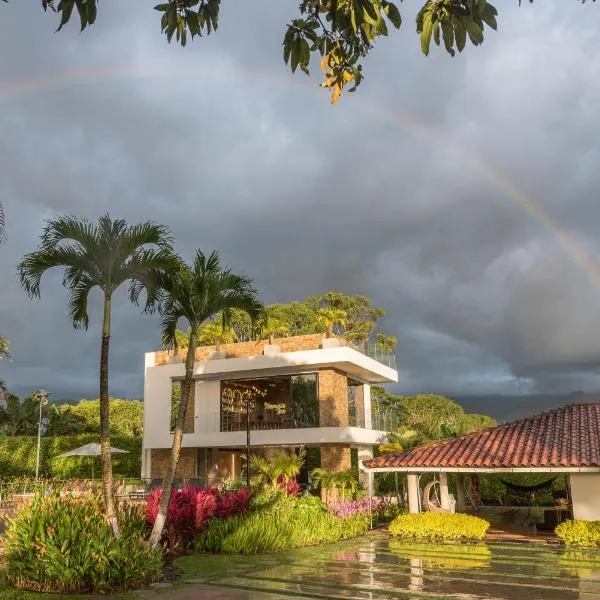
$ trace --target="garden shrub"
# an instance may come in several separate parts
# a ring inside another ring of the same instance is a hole
[[[259,495],[252,501],[250,511],[246,514],[236,516],[226,520],[212,519],[197,540],[197,549],[205,551],[248,554],[286,550],[314,544],[334,542],[357,536],[369,530],[370,520],[369,516],[363,513],[341,518],[331,514],[325,504],[316,496],[297,497],[279,493],[272,495]]]
[[[100,463],[98,458],[85,457],[53,458],[60,454],[92,442],[99,442],[99,434],[82,434],[75,436],[45,437],[41,439],[40,458],[40,476],[61,479],[82,479],[91,477],[92,461],[96,460],[96,473],[100,473]],[[9,437],[1,436],[0,441],[0,473],[3,478],[16,477],[34,477],[36,469],[37,436],[21,437]],[[115,477],[138,478],[141,470],[142,441],[141,437],[116,436],[111,436],[111,445],[127,451],[128,454],[113,454],[113,472]]]
[[[172,490],[167,512],[167,517],[163,533],[163,542],[167,548],[171,549],[188,547],[199,533],[213,517],[225,520],[247,511],[250,499],[247,488],[243,488],[239,491],[219,492],[214,488],[200,490],[186,485],[181,491]],[[153,526],[157,516],[162,488],[157,488],[149,494],[146,505],[146,520],[149,527]]]
[[[10,524],[6,534],[4,553],[7,581],[14,586],[35,591],[78,593],[103,593],[134,588],[156,581],[162,575],[162,553],[147,547],[143,539],[145,524],[141,511],[133,507],[119,507],[119,517],[121,528],[121,536],[115,539],[103,516],[100,501],[96,499],[75,499],[68,497],[61,498],[56,494],[49,495],[37,494],[27,509],[20,511]]]
[[[556,526],[555,535],[564,542],[566,546],[585,548],[600,546],[600,521],[568,520]]]
[[[330,512],[335,515],[341,517],[345,517],[357,514],[367,514],[371,516],[376,523],[386,523],[394,519],[403,509],[393,502],[388,498],[376,496],[370,498],[366,495],[356,500],[343,500],[329,507]]]
[[[479,540],[483,539],[490,525],[487,521],[475,516],[457,513],[442,513],[427,512],[418,514],[401,514],[390,524],[389,529],[390,534],[405,538],[428,540]]]

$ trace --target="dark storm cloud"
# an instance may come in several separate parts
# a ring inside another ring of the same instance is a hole
[[[593,265],[600,254],[596,225],[600,222],[597,127],[600,114],[598,11],[572,3],[502,8],[500,33],[489,35],[485,45],[453,59],[438,51],[421,57],[407,4],[403,31],[381,42],[365,63],[367,78],[357,95],[346,97],[333,109],[314,79],[289,75],[281,61],[282,26],[294,13],[296,2],[268,3],[267,17],[248,5],[224,5],[220,31],[183,49],[168,45],[160,35],[158,20],[145,1],[102,3],[98,25],[80,35],[74,26],[54,35],[52,16],[43,14],[35,3],[2,6],[1,51],[12,58],[0,67],[1,90],[44,79],[55,84],[0,97],[0,180],[9,228],[9,242],[0,248],[0,268],[3,275],[0,328],[12,341],[14,362],[2,365],[1,374],[14,389],[49,388],[56,397],[95,396],[101,308],[93,297],[89,332],[73,331],[65,316],[65,295],[58,272],[44,280],[41,301],[28,302],[13,275],[18,258],[35,247],[44,219],[69,212],[93,219],[105,211],[131,220],[152,219],[171,226],[180,251],[189,258],[197,247],[221,250],[225,263],[252,275],[267,302],[285,302],[335,288],[368,295],[388,310],[382,327],[397,337],[402,390],[452,392],[597,389],[600,347],[596,344],[600,289],[548,227],[506,190],[516,187],[585,248]],[[156,318],[141,315],[122,295],[115,307],[111,382],[113,394],[140,395],[144,353],[160,343]],[[19,22],[32,27],[25,45]]]

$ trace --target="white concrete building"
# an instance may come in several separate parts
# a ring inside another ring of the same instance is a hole
[[[268,452],[275,448],[318,448],[321,467],[331,470],[344,469],[350,466],[352,452],[356,453],[356,461],[372,457],[372,450],[391,426],[371,411],[370,385],[397,381],[394,356],[379,352],[375,357],[344,344],[343,340],[322,338],[319,334],[277,339],[273,346],[266,341],[223,345],[218,352],[214,347],[197,348],[195,363],[193,397],[188,408],[178,477],[199,478],[208,484],[220,479],[241,477],[244,466],[248,428],[252,453]],[[144,422],[142,477],[150,479],[164,477],[172,440],[173,414],[178,406],[173,391],[184,376],[182,357],[174,357],[164,352],[152,352],[145,355]],[[251,406],[247,417],[246,412],[247,402]]]

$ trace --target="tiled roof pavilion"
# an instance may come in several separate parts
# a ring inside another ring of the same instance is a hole
[[[384,455],[362,462],[367,471],[382,471],[421,472],[425,471],[448,472],[540,471],[549,472],[600,472],[600,402],[565,406],[516,421],[483,430],[457,438],[453,438],[417,447],[406,451]]]

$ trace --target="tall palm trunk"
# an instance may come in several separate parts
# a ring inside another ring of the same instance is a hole
[[[159,545],[166,520],[176,469],[181,451],[184,425],[186,412],[193,383],[193,371],[195,359],[195,353],[197,341],[195,332],[197,327],[191,327],[185,366],[185,376],[181,386],[181,396],[176,425],[173,437],[169,467],[161,495],[157,516],[148,542],[151,547],[155,547]]]
[[[111,458],[110,443],[109,400],[109,389],[108,387],[110,330],[111,296],[105,293],[100,365],[100,419],[102,475],[106,517],[113,531],[114,536],[118,537],[119,531],[115,508],[113,492],[112,462]]]

